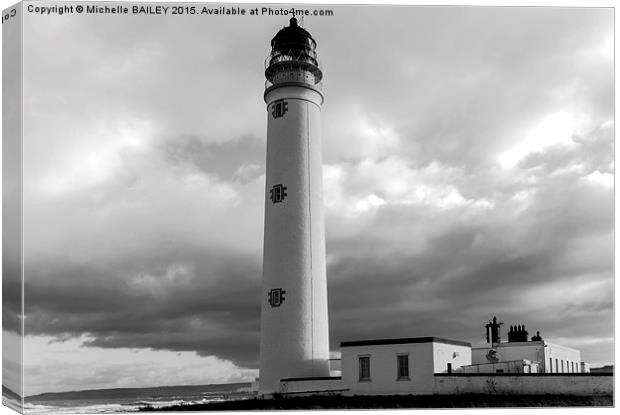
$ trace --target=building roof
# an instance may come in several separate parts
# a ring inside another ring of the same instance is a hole
[[[368,346],[373,345],[386,345],[399,344],[422,343],[441,343],[462,346],[471,347],[470,343],[461,341],[445,339],[436,337],[418,337],[414,338],[406,338],[384,339],[349,341],[341,342],[340,347]]]
[[[281,382],[288,381],[314,381],[337,380],[341,380],[341,376],[327,376],[325,377],[304,377],[288,378],[284,378],[280,379]]]

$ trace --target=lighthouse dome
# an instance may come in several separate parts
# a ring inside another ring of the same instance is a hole
[[[314,51],[316,44],[310,33],[298,25],[297,19],[293,17],[290,20],[290,25],[281,29],[274,37],[271,42],[272,50],[275,52],[287,52],[291,50],[296,51]]]
[[[299,26],[296,18],[290,18],[290,25],[279,30],[271,42],[271,52],[265,62],[265,74],[267,81],[272,83],[284,81],[284,78],[297,77],[301,77],[304,81],[313,85],[319,83],[322,78],[322,73],[315,49],[317,44],[308,31]],[[291,76],[291,70],[296,71]],[[286,77],[282,74],[287,71]]]

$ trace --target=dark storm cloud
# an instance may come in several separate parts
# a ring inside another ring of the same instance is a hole
[[[255,317],[260,311],[259,299],[256,295],[260,287],[260,269],[256,259],[222,253],[206,255],[187,247],[181,250],[186,258],[195,258],[191,263],[169,252],[160,252],[160,267],[152,257],[147,263],[142,257],[127,259],[125,263],[99,264],[86,266],[48,263],[46,271],[55,277],[53,281],[32,273],[25,287],[26,297],[27,335],[53,335],[60,340],[86,333],[93,339],[86,342],[86,346],[147,348],[181,351],[194,351],[204,355],[214,355],[246,365],[254,365],[257,358],[258,322]],[[191,271],[186,275],[182,269],[166,269],[165,262],[172,260],[171,256],[176,256],[175,261],[191,265]]]
[[[581,146],[567,148],[554,147],[527,157],[521,164],[524,178],[494,179],[491,186],[479,177],[497,175],[497,171],[489,170],[461,176],[456,182],[466,197],[488,196],[491,188],[495,205],[480,216],[468,214],[471,206],[458,206],[443,212],[418,206],[379,206],[375,216],[356,232],[355,244],[334,232],[328,215],[328,252],[333,256],[329,265],[331,321],[340,322],[332,337],[332,348],[343,340],[384,337],[435,335],[481,341],[486,320],[497,314],[509,324],[528,324],[530,330],[539,329],[545,337],[561,337],[566,344],[597,333],[611,333],[613,304],[611,287],[613,266],[612,195],[607,185],[589,180],[612,170],[611,130],[597,129],[576,140]],[[596,284],[595,294],[569,295],[571,287],[586,286]],[[525,189],[530,193],[521,201],[515,201],[515,196]],[[381,189],[370,186],[365,190],[379,194]],[[590,350],[574,342],[590,358]],[[420,229],[437,229],[434,233],[420,232]],[[343,188],[353,189],[345,181]]]
[[[28,239],[27,261],[30,265],[25,285],[26,299],[26,334],[50,336],[58,341],[87,336],[83,346],[111,348],[150,348],[155,350],[194,351],[203,356],[213,355],[255,368],[258,355],[258,319],[259,309],[261,228],[263,184],[260,167],[239,175],[239,168],[259,163],[255,140],[248,138],[222,143],[205,143],[197,138],[156,136],[146,152],[131,146],[100,160],[103,165],[120,157],[121,162],[92,194],[63,186],[54,191],[62,193],[46,204],[28,203],[25,208],[26,216],[33,218],[25,229]],[[57,252],[66,253],[59,260]],[[235,151],[245,147],[246,153]]]
[[[18,242],[8,234],[3,235],[4,246],[2,258],[2,325],[3,329],[17,333],[21,333],[22,297],[22,269],[20,257],[20,253],[16,246]],[[7,225],[3,229],[6,232]]]

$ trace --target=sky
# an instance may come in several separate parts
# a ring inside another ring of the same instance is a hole
[[[435,336],[483,344],[486,324],[494,315],[506,325],[524,324],[532,336],[537,330],[545,340],[581,350],[583,360],[595,367],[613,362],[613,9],[552,8],[317,6],[335,11],[332,17],[306,17],[302,25],[313,34],[324,73],[322,121],[328,289],[331,350],[337,351],[340,341],[397,337]],[[85,15],[41,16],[28,14],[24,42],[24,125],[25,395],[66,390],[251,381],[258,373],[266,121],[263,67],[271,38],[289,21],[287,16],[119,16]],[[4,336],[14,336],[15,302],[4,303]],[[16,285],[4,285],[5,296],[15,292]]]

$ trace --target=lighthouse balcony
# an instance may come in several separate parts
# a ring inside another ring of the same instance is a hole
[[[301,72],[283,72],[285,73],[280,73],[273,77],[272,81],[268,80],[265,81],[265,89],[267,90],[275,85],[295,83],[299,84],[300,83],[308,85],[317,90],[322,92],[322,82],[316,83],[313,75],[309,73]]]
[[[271,53],[265,61],[265,77],[273,83],[277,83],[276,77],[280,76],[284,73],[300,72],[307,74],[304,76],[312,75],[312,78],[305,79],[304,82],[313,81],[314,85],[321,81],[323,76],[318,59],[313,51],[298,51],[290,50],[285,53],[280,51]]]

